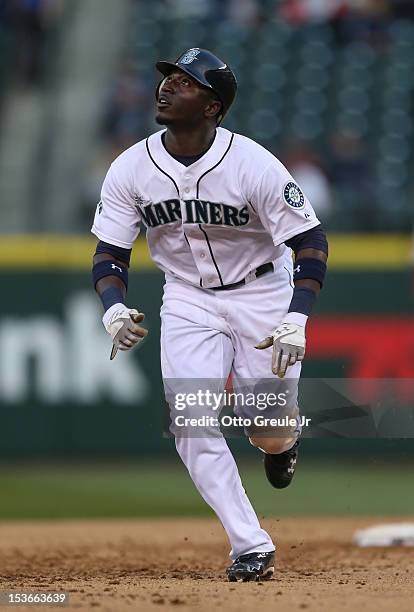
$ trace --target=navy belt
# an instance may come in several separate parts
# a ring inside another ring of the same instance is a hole
[[[272,262],[268,262],[258,267],[257,269],[250,272],[245,279],[243,279],[240,281],[226,285],[215,287],[208,288],[216,291],[219,290],[228,290],[237,288],[242,286],[267,273],[267,272],[274,271],[274,266]]]

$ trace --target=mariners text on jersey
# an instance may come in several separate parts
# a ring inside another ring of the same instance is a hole
[[[274,155],[252,140],[219,127],[212,145],[202,157],[189,166],[185,166],[169,154],[163,145],[160,131],[141,141],[124,152],[113,162],[103,184],[100,204],[96,212],[92,231],[99,239],[123,248],[132,248],[142,222],[147,226],[147,239],[152,258],[160,269],[199,287],[210,288],[238,282],[264,263],[284,258],[287,250],[284,241],[319,224],[311,205],[288,171]]]
[[[212,225],[223,225],[236,227],[246,225],[249,220],[249,214],[246,205],[239,210],[235,207],[221,203],[194,199],[188,200],[184,200],[184,219],[181,213],[181,203],[179,199],[172,199],[166,201],[147,205],[143,207],[138,204],[139,209],[143,220],[147,227],[154,227],[178,221],[185,223],[200,223]]]

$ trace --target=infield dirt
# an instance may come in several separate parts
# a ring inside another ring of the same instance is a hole
[[[226,583],[224,571],[228,563],[228,543],[221,527],[215,519],[203,519],[25,522],[0,522],[0,574],[2,591],[69,591],[71,604],[63,610],[89,611],[93,609],[112,612],[166,610],[194,610],[201,612],[216,610],[239,611],[264,610],[268,612],[325,611],[383,612],[387,611],[412,612],[414,608],[414,548],[391,548],[363,549],[352,546],[351,538],[356,529],[383,521],[366,518],[273,519],[263,520],[263,524],[271,533],[278,545],[277,569],[273,580],[262,583]],[[17,609],[44,610],[58,609],[48,606]]]

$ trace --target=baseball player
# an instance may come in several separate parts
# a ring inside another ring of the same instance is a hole
[[[93,280],[104,307],[103,324],[113,341],[111,357],[135,347],[148,333],[142,325],[144,314],[126,305],[130,253],[142,222],[147,227],[147,239],[152,258],[165,275],[161,322],[161,367],[168,400],[169,381],[209,379],[222,391],[231,372],[233,380],[298,379],[305,350],[305,326],[326,272],[327,240],[309,201],[283,165],[272,154],[251,139],[219,127],[236,94],[236,79],[228,65],[206,49],[188,49],[175,62],[159,61],[156,66],[163,76],[156,90],[156,122],[166,127],[124,151],[112,164],[105,179],[92,230],[99,240],[94,258]],[[230,539],[232,565],[226,570],[229,581],[264,580],[274,573],[275,547],[269,534],[261,526],[242,485],[235,462],[224,437],[217,430],[211,435],[176,435],[176,448],[204,500],[214,509]],[[300,427],[291,427],[281,436],[270,428],[263,437],[253,428],[249,441],[263,453],[265,472],[273,487],[285,488],[293,478],[298,450]],[[291,415],[298,417],[296,397],[289,409]]]

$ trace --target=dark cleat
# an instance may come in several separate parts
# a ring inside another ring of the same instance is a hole
[[[265,453],[264,458],[264,466],[266,475],[268,480],[273,487],[280,489],[287,487],[292,481],[295,471],[298,454],[299,440],[297,440],[291,449],[279,454],[269,454]]]
[[[226,571],[229,581],[234,582],[243,582],[267,580],[271,578],[274,572],[275,556],[275,551],[262,553],[258,552],[249,553],[238,557]]]

